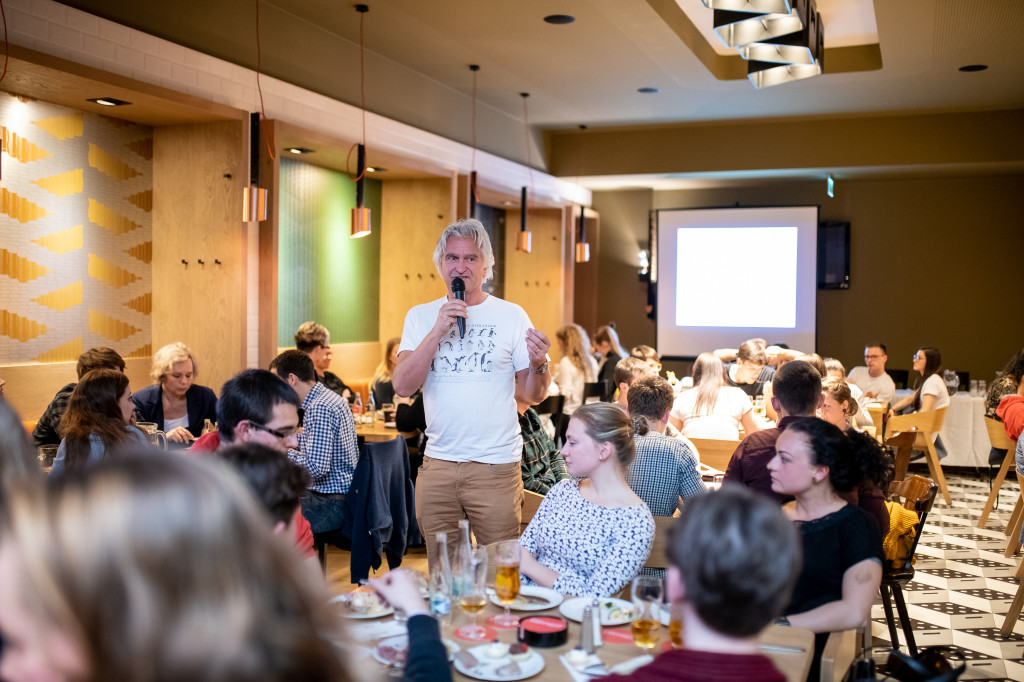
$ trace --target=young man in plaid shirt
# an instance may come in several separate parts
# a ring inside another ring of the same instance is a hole
[[[312,359],[306,354],[296,349],[281,353],[272,361],[270,369],[293,388],[300,398],[303,414],[302,431],[298,438],[298,450],[289,452],[289,458],[308,472],[312,481],[309,490],[300,499],[302,512],[315,534],[341,528],[345,512],[345,500],[358,460],[358,449],[354,421],[347,401],[317,381],[316,372]]]

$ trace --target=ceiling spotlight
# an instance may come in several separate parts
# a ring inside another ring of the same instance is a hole
[[[561,25],[573,23],[575,20],[574,16],[562,14],[555,14],[544,17],[544,21],[550,24]]]
[[[966,65],[958,68],[959,72],[977,72],[985,70],[989,67],[983,64],[974,64],[972,65]]]
[[[639,93],[647,94],[651,94],[658,93],[659,89],[655,87],[642,87],[638,89]]]
[[[377,172],[375,173],[383,172],[387,171],[387,169],[382,167],[368,167],[365,169],[367,173],[368,172],[372,173]]]
[[[293,154],[299,155],[311,153],[315,150],[303,147],[290,147],[285,150]]]
[[[713,25],[715,31],[726,46],[734,48],[751,43],[768,40],[799,31],[804,27],[797,13],[752,15],[748,13],[716,9],[713,13]]]
[[[89,98],[87,101],[106,106],[117,106],[130,105],[130,102],[110,97],[102,97],[98,98]]]

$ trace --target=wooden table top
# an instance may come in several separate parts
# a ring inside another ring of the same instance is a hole
[[[399,432],[395,426],[385,426],[385,422],[379,420],[375,420],[371,423],[356,423],[356,434],[368,442],[379,442],[392,440],[400,435],[406,438],[414,436],[417,432]]]

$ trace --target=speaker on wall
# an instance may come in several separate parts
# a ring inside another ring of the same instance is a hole
[[[817,281],[819,290],[842,289],[848,289],[850,285],[850,257],[849,253],[850,223],[839,221],[821,221],[818,226],[817,247]]]

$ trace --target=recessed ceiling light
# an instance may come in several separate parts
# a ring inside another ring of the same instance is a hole
[[[367,166],[365,170],[368,172],[383,172],[387,171],[387,169],[383,167],[371,167]]]
[[[104,106],[117,106],[130,105],[132,102],[121,100],[111,97],[102,97],[98,98],[91,98],[86,100]]]
[[[974,64],[972,65],[966,65],[959,68],[959,71],[964,72],[976,72],[986,70],[989,66],[982,64]]]
[[[299,155],[311,153],[315,150],[303,147],[290,147],[285,150],[293,154]]]
[[[516,205],[516,203],[510,200],[503,200],[501,203],[502,206],[512,206]]]
[[[649,94],[658,93],[659,89],[655,87],[642,87],[638,89],[638,93]]]
[[[555,14],[544,17],[544,21],[551,24],[561,25],[573,23],[575,20],[574,16],[562,14]]]

